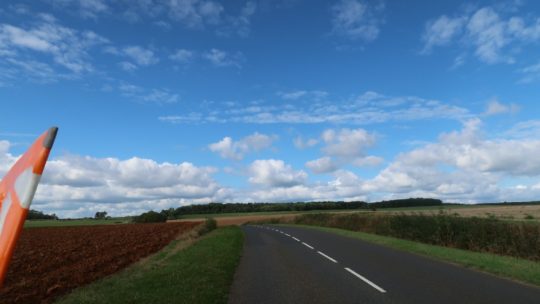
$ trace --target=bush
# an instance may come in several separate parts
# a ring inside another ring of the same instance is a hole
[[[165,214],[152,211],[148,211],[150,212],[142,213],[141,215],[133,217],[133,222],[138,223],[153,223],[166,222],[167,218]]]
[[[217,228],[217,223],[215,219],[211,218],[207,218],[206,220],[198,232],[199,236],[203,235]]]

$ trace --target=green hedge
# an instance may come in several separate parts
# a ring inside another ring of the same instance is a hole
[[[340,228],[355,231],[359,231],[394,237],[431,244],[476,251],[524,258],[536,261],[540,260],[540,223],[511,222],[490,218],[470,218],[444,214],[434,215],[390,215],[368,214],[350,214],[346,215],[330,214],[307,214],[296,217],[295,223]]]

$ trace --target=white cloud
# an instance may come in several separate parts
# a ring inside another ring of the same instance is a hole
[[[246,154],[253,152],[260,151],[271,147],[272,143],[276,140],[277,137],[258,133],[256,132],[237,141],[233,141],[232,137],[224,137],[220,142],[213,143],[208,146],[211,151],[219,154],[223,158],[235,160],[242,160]]]
[[[345,165],[350,164],[358,167],[375,166],[380,165],[384,161],[382,158],[374,156],[366,156],[366,150],[374,145],[376,141],[376,136],[363,129],[350,129],[345,128],[341,129],[328,129],[322,132],[321,139],[324,144],[321,150],[325,156],[316,160],[308,161],[305,165],[312,171],[317,174],[333,172]]]
[[[504,133],[505,136],[510,138],[523,139],[529,138],[530,139],[536,139],[540,138],[540,120],[530,120],[524,121],[518,123]]]
[[[286,164],[283,160],[268,159],[266,160],[256,160],[250,165],[249,169],[250,175],[249,182],[258,185],[271,188],[274,187],[284,187],[284,188],[296,186],[305,183],[308,174],[301,170],[299,171],[294,170],[291,166]]]
[[[429,53],[435,46],[446,46],[456,42],[467,48],[474,47],[474,53],[479,60],[489,64],[502,63],[515,63],[514,55],[522,48],[529,44],[540,40],[540,18],[527,22],[524,18],[515,16],[507,17],[507,12],[499,10],[494,7],[487,6],[479,9],[464,13],[460,16],[451,18],[444,15],[441,16],[434,21],[429,21],[426,26],[423,36],[424,45],[423,53]]]
[[[382,21],[380,14],[384,7],[384,5],[380,2],[374,5],[365,1],[353,0],[341,0],[332,7],[332,21],[334,33],[353,39],[361,39],[368,42],[376,39],[379,34]]]
[[[127,46],[123,50],[124,55],[132,59],[136,63],[141,66],[146,66],[155,64],[159,62],[159,59],[155,55],[153,51],[139,46]]]
[[[62,216],[91,216],[96,210],[106,210],[112,215],[135,214],[152,209],[157,210],[172,207],[177,207],[183,204],[192,203],[209,202],[213,200],[226,200],[229,196],[229,190],[220,186],[212,177],[217,169],[210,167],[198,167],[188,162],[176,163],[159,163],[150,159],[144,159],[135,157],[123,160],[115,158],[96,158],[87,156],[65,155],[50,160],[47,164],[44,174],[33,203],[32,208],[56,213]],[[9,142],[0,140],[0,174],[4,175],[17,158],[9,153]]]
[[[364,155],[366,149],[374,145],[376,140],[375,135],[370,133],[363,129],[349,129],[345,128],[340,130],[328,129],[323,132],[321,136],[322,139],[326,145],[322,150],[326,155],[338,157],[350,158],[362,156]]]
[[[216,24],[220,22],[222,13],[224,9],[221,4],[213,1],[197,0],[170,0],[165,4],[168,8],[169,16],[173,19],[181,22],[190,27],[198,28],[202,27],[206,24]]]
[[[133,71],[137,69],[137,66],[131,62],[123,61],[124,62],[120,62],[119,65],[123,70],[128,71]]]
[[[90,18],[94,19],[98,17],[98,15],[110,12],[110,8],[104,0],[49,0],[54,6],[72,11],[77,11],[84,18]]]
[[[496,99],[493,99],[488,103],[486,111],[483,113],[486,115],[495,115],[507,113],[511,113],[513,114],[517,113],[520,109],[520,108],[517,104],[513,103],[508,104],[504,104],[500,102]]]
[[[261,159],[253,161],[247,168],[249,188],[228,189],[219,185],[212,176],[217,170],[210,167],[199,167],[186,162],[176,164],[135,157],[123,160],[115,158],[97,158],[86,156],[66,155],[51,159],[48,164],[34,203],[33,208],[56,213],[62,216],[87,216],[104,209],[114,215],[136,214],[150,209],[159,210],[184,204],[217,201],[253,201],[376,200],[403,197],[435,197],[454,202],[481,202],[511,200],[530,200],[540,196],[540,160],[537,156],[540,146],[540,139],[537,130],[540,123],[536,121],[527,121],[517,124],[508,131],[500,133],[504,137],[485,138],[482,131],[482,123],[478,118],[464,122],[462,129],[441,134],[437,140],[423,144],[409,151],[402,152],[373,178],[363,179],[351,171],[336,169],[333,165],[334,157],[328,156],[306,163],[307,167],[315,173],[329,173],[333,178],[329,181],[309,182],[307,173],[302,170],[296,170],[283,160]],[[10,154],[10,142],[0,140],[0,174],[5,173],[17,157]],[[334,134],[327,132],[325,136],[333,145],[342,134],[351,134],[352,139],[358,137],[353,131],[334,130]],[[361,161],[361,165],[380,164],[380,158],[367,156],[353,157],[353,162]],[[520,182],[508,185],[508,180]]]
[[[310,102],[279,104],[274,103],[270,104],[260,103],[256,106],[247,108],[240,105],[232,106],[210,113],[202,111],[194,111],[188,115],[201,118],[195,121],[184,115],[171,115],[161,116],[160,120],[175,123],[187,123],[191,121],[198,123],[231,122],[261,124],[285,123],[292,124],[318,124],[323,123],[364,125],[394,121],[413,121],[418,120],[441,119],[462,120],[472,116],[467,109],[435,100],[419,98],[414,96],[392,97],[372,92],[367,92],[353,99],[335,100],[322,100]]]
[[[311,91],[301,90],[295,90],[297,91],[281,92],[277,92],[278,96],[285,100],[297,100],[303,98],[310,98],[316,101],[318,101],[328,96],[328,94],[326,91],[318,90]]]
[[[241,53],[231,54],[225,51],[214,48],[202,54],[202,57],[207,60],[215,66],[220,67],[224,67],[233,66],[238,68],[241,67],[240,60],[241,62],[242,57]]]
[[[527,66],[519,70],[519,72],[524,75],[523,76],[520,81],[520,82],[525,83],[529,83],[540,79],[540,61],[539,63]]]
[[[93,71],[93,67],[90,61],[89,51],[92,47],[109,42],[108,40],[91,31],[80,31],[59,25],[56,19],[50,15],[40,14],[32,23],[32,26],[24,28],[8,24],[0,24],[0,54],[17,62],[28,62],[27,55],[31,55],[35,58],[35,53],[48,55],[54,63],[63,67],[73,74],[79,74]],[[49,64],[40,60],[41,65]]]
[[[178,94],[174,94],[169,92],[168,90],[160,89],[152,89],[149,93],[141,97],[144,101],[156,103],[161,104],[172,103],[176,103],[179,99],[179,98]]]
[[[192,60],[194,56],[194,52],[190,50],[184,49],[177,49],[175,53],[169,56],[170,59],[181,63],[186,63]]]
[[[305,166],[309,169],[314,173],[316,174],[327,173],[336,171],[339,167],[333,160],[333,159],[327,156],[314,160],[306,162]]]
[[[473,40],[473,42],[476,46],[476,54],[479,58],[487,63],[496,63],[502,61],[512,61],[512,58],[505,58],[500,54],[500,50],[509,43],[510,39],[507,35],[506,30],[506,24],[500,20],[499,16],[492,8],[482,8],[472,15],[467,26],[468,34]]]
[[[363,157],[359,157],[353,160],[352,163],[354,166],[361,167],[366,167],[377,166],[383,163],[384,159],[380,157],[374,156],[367,156]]]
[[[402,154],[372,181],[380,189],[387,187],[389,191],[406,191],[421,190],[431,192],[441,196],[452,194],[465,198],[470,195],[496,196],[502,177],[521,176],[540,176],[540,161],[534,156],[540,148],[540,140],[532,139],[509,140],[505,139],[483,139],[480,130],[481,120],[469,120],[461,131],[442,134],[437,143],[431,143],[417,149]]]
[[[452,18],[447,17],[446,15],[443,15],[437,19],[433,21],[429,21],[426,25],[424,34],[423,35],[423,40],[425,44],[423,52],[427,53],[431,51],[432,47],[437,46],[443,46],[449,44],[453,38],[461,32],[466,19],[462,17]]]
[[[178,94],[171,93],[168,89],[147,89],[142,87],[127,83],[123,83],[118,86],[118,89],[123,96],[133,99],[137,101],[145,102],[149,102],[159,104],[167,104],[174,103],[178,102],[179,98]]]
[[[239,16],[227,16],[225,24],[217,29],[217,35],[228,37],[233,35],[237,35],[241,37],[245,37],[249,36],[251,29],[251,19],[255,13],[257,8],[257,4],[252,1],[248,1],[241,10]]]
[[[318,144],[319,142],[320,141],[314,138],[310,138],[305,140],[300,136],[297,136],[293,141],[294,146],[299,149],[303,149],[312,147]]]
[[[245,37],[249,35],[251,30],[251,20],[257,9],[257,3],[253,1],[247,1],[240,8],[238,13],[227,12],[224,6],[231,3],[221,1],[201,0],[118,0],[114,1],[108,0],[41,0],[50,4],[55,9],[60,9],[69,14],[77,14],[84,18],[96,19],[105,17],[121,19],[130,23],[140,22],[149,19],[151,24],[158,26],[166,30],[170,30],[174,23],[180,24],[189,29],[198,30],[210,29],[220,36],[228,37],[235,36]],[[29,8],[18,4],[16,11],[22,13],[28,13]]]

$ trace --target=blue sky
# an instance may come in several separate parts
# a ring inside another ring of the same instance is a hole
[[[536,155],[540,148],[540,5],[533,1],[478,1],[473,3],[450,1],[272,1],[142,0],[138,1],[78,0],[45,0],[41,1],[5,1],[0,4],[0,103],[3,115],[0,124],[0,174],[4,172],[41,132],[54,124],[60,127],[59,136],[34,202],[34,208],[70,217],[91,215],[102,209],[116,216],[210,201],[221,201],[376,200],[414,196],[437,197],[450,202],[485,202],[539,199],[540,191],[540,161]]]

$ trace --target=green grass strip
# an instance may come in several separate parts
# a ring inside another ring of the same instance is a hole
[[[407,240],[367,233],[350,231],[341,229],[316,226],[302,225],[290,225],[293,226],[299,226],[312,229],[339,234],[343,236],[355,238],[396,249],[418,254],[456,264],[469,268],[478,270],[538,286],[540,286],[540,263],[528,260],[486,253],[482,253],[421,243]]]
[[[178,243],[172,243],[145,262],[137,264],[119,273],[78,289],[61,299],[57,303],[106,303],[110,304],[119,303],[227,303],[229,290],[239,261],[243,245],[243,235],[239,227],[228,227],[215,230],[187,248],[178,250]]]
[[[64,220],[26,220],[24,224],[24,228],[56,227],[77,226],[107,225],[131,223],[131,218],[114,218],[110,219],[86,219]]]

